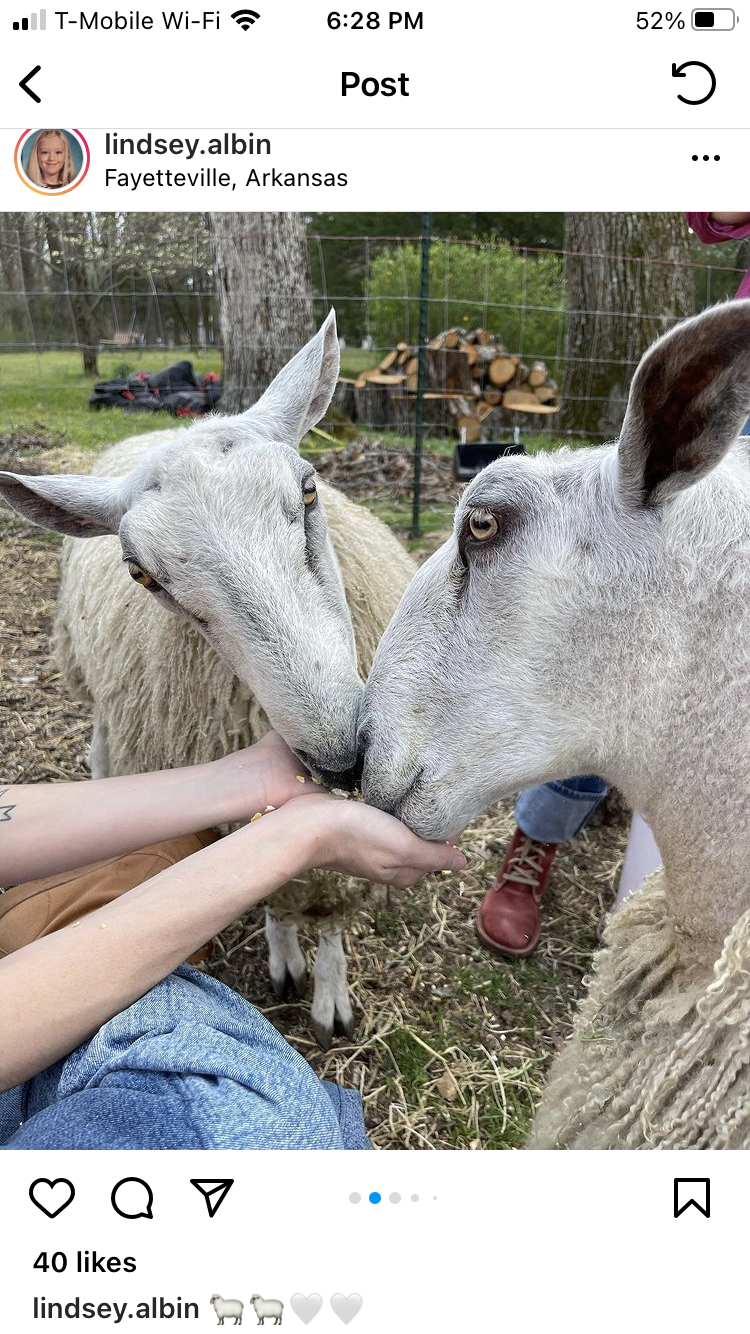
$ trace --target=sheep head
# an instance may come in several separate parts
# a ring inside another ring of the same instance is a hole
[[[612,446],[504,459],[486,468],[465,490],[457,507],[453,534],[415,575],[380,643],[367,685],[360,724],[364,798],[396,814],[425,838],[446,837],[494,801],[535,783],[578,773],[604,773],[645,811],[680,770],[682,747],[695,741],[695,783],[717,760],[685,721],[684,700],[690,698],[720,713],[715,682],[746,673],[747,634],[737,626],[750,533],[750,477],[746,449],[735,441],[750,408],[750,302],[732,302],[677,326],[646,354],[635,376],[620,441]]]
[[[340,361],[333,311],[315,337],[285,366],[255,406],[241,415],[197,420],[189,429],[154,444],[126,477],[0,475],[0,496],[33,523],[80,539],[116,534],[122,550],[122,581],[133,579],[166,609],[188,619],[257,697],[271,721],[306,764],[326,775],[345,775],[355,763],[357,714],[363,688],[357,670],[355,642],[340,571],[328,531],[323,499],[312,467],[298,453],[303,435],[323,416],[334,392]]]

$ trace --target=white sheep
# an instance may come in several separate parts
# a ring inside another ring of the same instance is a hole
[[[218,1317],[218,1325],[224,1325],[225,1317],[234,1317],[234,1325],[241,1325],[242,1321],[243,1303],[235,1299],[224,1299],[218,1294],[214,1294],[210,1300],[210,1304],[214,1306],[215,1311]]]
[[[283,1302],[275,1299],[263,1299],[260,1295],[256,1294],[250,1298],[250,1304],[254,1307],[258,1320],[258,1325],[264,1325],[266,1317],[273,1317],[273,1323],[276,1325],[282,1325]]]
[[[191,427],[135,437],[112,447],[96,461],[92,475],[29,477],[0,472],[0,496],[31,520],[75,538],[96,537],[97,541],[66,541],[56,623],[56,656],[67,687],[93,708],[92,775],[97,777],[205,762],[259,739],[271,721],[304,763],[333,781],[344,782],[356,759],[356,726],[363,685],[377,642],[416,567],[401,545],[376,517],[318,479],[297,451],[302,436],[324,414],[337,382],[339,354],[333,311],[315,338],[292,359],[255,406],[241,416],[199,419]],[[305,963],[297,938],[297,924],[308,921],[319,930],[311,1021],[321,1045],[327,1046],[335,1029],[351,1033],[353,1025],[340,927],[356,908],[363,884],[315,872],[276,894],[266,919],[271,979],[278,993],[304,983]]]
[[[363,793],[429,839],[443,838],[461,828],[485,806],[526,786],[571,773],[599,772],[618,786],[650,822],[665,865],[612,919],[570,1042],[555,1062],[530,1142],[532,1148],[750,1148],[750,544],[750,441],[736,437],[750,406],[750,301],[719,306],[669,332],[646,354],[634,378],[622,433],[616,446],[504,460],[487,468],[465,491],[457,508],[454,535],[417,573],[377,651],[362,710]]]

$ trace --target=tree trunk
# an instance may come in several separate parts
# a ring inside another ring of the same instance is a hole
[[[99,286],[93,254],[93,240],[90,229],[90,215],[74,214],[67,215],[49,214],[44,216],[50,264],[59,275],[68,300],[75,340],[81,353],[84,375],[99,376],[98,349],[100,338],[97,314],[99,303]],[[62,229],[65,224],[71,226],[71,232],[66,234]]]
[[[310,281],[306,232],[301,213],[212,213],[210,219],[215,254],[219,322],[224,358],[224,381],[221,405],[223,412],[236,413],[247,409],[255,402],[288,359],[311,337],[314,331],[312,290]]]
[[[683,216],[677,213],[648,213],[570,213],[566,215],[565,242],[568,303],[567,358],[562,424],[568,431],[606,438],[618,435],[627,402],[629,384],[638,361],[649,345],[679,320],[694,312],[694,277],[690,262],[689,232]]]

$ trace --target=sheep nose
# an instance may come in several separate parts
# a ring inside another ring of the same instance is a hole
[[[354,764],[348,770],[341,772],[322,770],[321,776],[326,784],[330,787],[340,788],[351,792],[359,788],[363,770],[364,757],[360,755]]]
[[[341,771],[329,769],[324,763],[317,760],[311,753],[298,749],[294,750],[300,760],[313,774],[318,775],[328,787],[345,789],[350,792],[359,787],[363,769],[363,757],[359,756],[355,762],[349,769]]]

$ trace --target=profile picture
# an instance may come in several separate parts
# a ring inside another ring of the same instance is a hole
[[[90,156],[87,142],[79,131],[70,129],[29,129],[24,132],[16,145],[15,154],[16,171],[26,186],[38,193],[64,194],[76,188],[84,178],[88,170]]]

